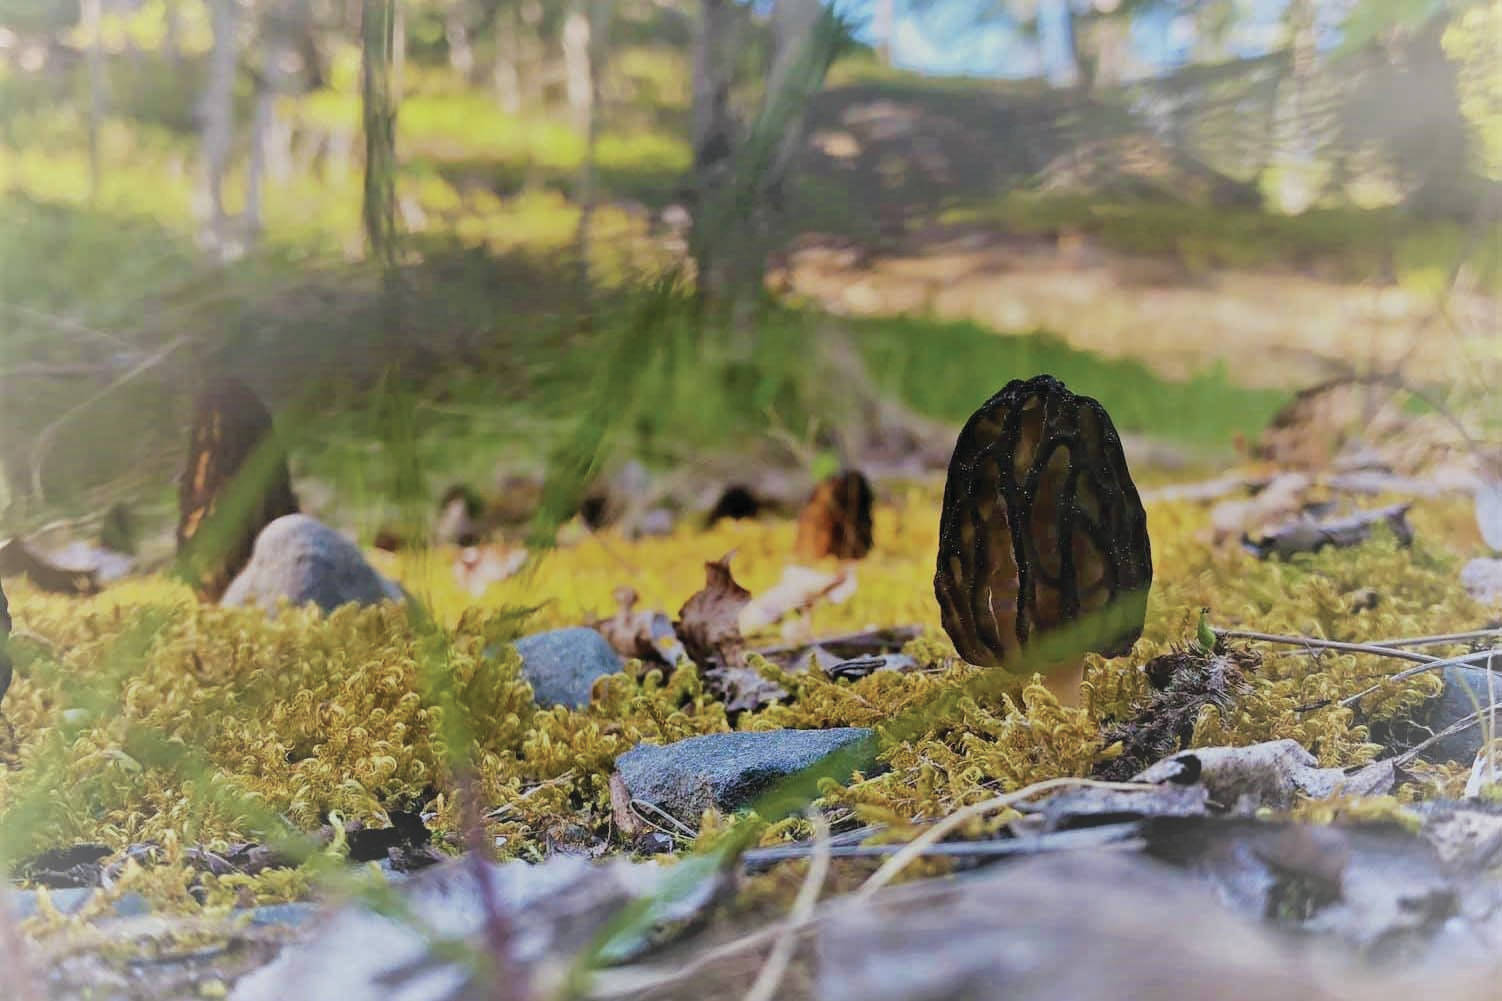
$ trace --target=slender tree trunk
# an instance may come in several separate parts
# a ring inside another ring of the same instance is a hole
[[[170,60],[175,66],[180,64],[182,60],[181,39],[181,24],[178,0],[165,0],[163,13],[164,23],[163,50]]]
[[[455,73],[466,81],[471,81],[474,76],[476,61],[470,38],[468,19],[469,7],[467,0],[453,0],[444,13],[445,38],[447,46],[450,66]],[[501,19],[498,12],[497,16],[498,24]]]
[[[208,78],[202,105],[204,167],[202,200],[208,228],[207,241],[214,252],[222,256],[228,245],[228,219],[225,211],[223,185],[229,159],[233,128],[233,89],[236,60],[235,41],[235,0],[210,0],[213,46],[210,56]]]
[[[389,271],[396,262],[394,109],[391,86],[396,17],[396,0],[365,0],[362,34],[361,94],[365,142],[365,163],[362,210],[367,254]]]
[[[81,20],[89,40],[87,61],[89,94],[88,139],[89,171],[90,185],[89,189],[91,202],[98,202],[102,176],[100,144],[103,114],[103,92],[104,88],[102,50],[102,0],[83,0],[80,10]]]
[[[269,173],[285,174],[290,153],[286,148],[289,142],[286,131],[278,127],[276,112],[278,100],[287,89],[286,64],[295,53],[295,32],[300,23],[298,15],[307,13],[306,0],[282,0],[268,4],[261,20],[261,49],[260,70],[256,77],[256,88],[243,224],[244,235],[248,245],[257,242],[263,230],[263,200],[265,179]]]
[[[872,25],[878,55],[881,62],[889,67],[892,63],[892,45],[895,26],[895,0],[875,0]]]
[[[604,44],[612,11],[610,0],[580,0],[565,25],[563,35],[565,61],[568,66],[568,91],[576,120],[586,137],[585,154],[581,163],[577,198],[580,212],[576,240],[581,295],[588,297],[591,289],[590,258],[592,249],[591,230],[597,196],[596,183],[596,153],[600,116],[601,79],[605,54]]]
[[[496,14],[496,58],[492,76],[498,104],[508,114],[520,113],[522,102],[520,63],[521,57],[519,39],[521,28],[521,20],[519,11],[514,4]]]
[[[731,179],[735,125],[729,106],[730,76],[734,6],[732,0],[702,0],[694,47],[692,91],[692,130],[695,206],[690,244],[696,267],[698,292],[703,298],[714,298],[728,291],[729,279],[719,253],[723,235],[715,231],[723,225],[718,208]]]

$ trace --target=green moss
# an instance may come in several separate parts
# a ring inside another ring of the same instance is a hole
[[[516,607],[543,602],[526,629],[577,623],[611,607],[610,590],[628,580],[649,606],[674,611],[697,583],[706,555],[737,549],[737,577],[755,592],[776,581],[793,547],[792,524],[723,522],[712,530],[639,541],[589,539],[546,555],[534,573],[496,585],[469,611],[442,558],[388,563],[414,593],[430,595],[444,631],[415,625],[401,608],[343,609],[327,617],[289,609],[272,621],[255,612],[200,606],[175,583],[153,578],[125,582],[85,601],[43,595],[23,584],[7,585],[20,634],[14,645],[19,671],[4,708],[16,736],[15,769],[0,772],[0,842],[11,859],[74,841],[162,844],[161,860],[127,881],[174,908],[199,906],[185,891],[196,879],[212,905],[296,897],[316,878],[317,862],[273,876],[204,880],[180,863],[180,846],[266,839],[282,828],[311,833],[332,816],[383,826],[387,810],[427,803],[440,845],[458,847],[461,785],[455,764],[467,764],[504,854],[536,858],[548,838],[573,828],[607,838],[613,831],[607,782],[616,756],[641,741],[665,742],[731,728],[692,664],[669,670],[634,663],[598,683],[588,708],[536,710],[513,653],[486,658],[484,649],[519,629]],[[1199,608],[1209,606],[1216,624],[1354,640],[1450,630],[1485,618],[1458,585],[1454,550],[1474,548],[1474,531],[1455,503],[1423,502],[1413,514],[1420,538],[1411,549],[1384,537],[1354,549],[1267,563],[1205,544],[1206,509],[1187,503],[1156,504],[1149,514],[1157,569],[1144,636],[1127,659],[1090,658],[1082,708],[1063,708],[1037,683],[973,684],[993,677],[958,662],[939,626],[930,586],[937,519],[937,492],[917,488],[876,509],[876,550],[858,566],[859,588],[849,603],[815,608],[808,623],[816,635],[911,622],[925,630],[907,649],[924,670],[834,681],[820,671],[790,677],[762,660],[757,665],[791,692],[790,701],[738,717],[740,729],[872,725],[888,737],[880,773],[821,787],[826,804],[896,828],[1044,778],[1088,774],[1101,754],[1100,722],[1121,715],[1146,689],[1137,665],[1192,639]],[[1369,657],[1268,648],[1247,694],[1225,716],[1209,708],[1195,729],[1195,744],[1239,744],[1292,736],[1328,765],[1361,764],[1378,752],[1352,711],[1332,703],[1392,671],[1393,664]],[[1423,676],[1369,696],[1362,711],[1377,721],[1407,710],[1438,689],[1436,678]],[[1465,779],[1457,769],[1435,769],[1398,793],[1401,800],[1443,792]],[[1309,807],[1325,816],[1400,817],[1397,800]],[[1377,608],[1352,615],[1346,594],[1368,586],[1379,590]],[[801,821],[787,821],[758,832],[764,842],[800,836]],[[977,831],[996,826],[1005,816],[971,825]],[[726,821],[709,816],[705,836]]]

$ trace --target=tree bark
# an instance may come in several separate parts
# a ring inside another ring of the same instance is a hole
[[[228,218],[224,206],[223,185],[229,159],[233,132],[233,90],[236,61],[234,0],[209,0],[213,39],[207,82],[201,107],[203,127],[203,212],[207,221],[206,240],[211,250],[222,257],[228,249]]]
[[[88,133],[88,148],[90,176],[90,201],[96,203],[99,197],[102,176],[100,142],[100,134],[102,127],[103,110],[102,11],[102,0],[83,0],[80,9],[81,19],[89,40],[87,61],[89,94]]]
[[[695,261],[697,288],[702,298],[711,298],[728,291],[729,277],[717,249],[723,235],[714,231],[723,223],[716,217],[721,194],[731,180],[735,125],[729,103],[734,4],[731,0],[702,0],[700,18],[695,37],[692,88],[693,187],[695,199],[690,246]]]
[[[457,75],[467,81],[473,80],[476,62],[470,39],[468,19],[469,6],[466,0],[453,0],[445,11],[444,18],[445,38],[447,46],[450,66]]]
[[[362,30],[361,93],[365,143],[365,162],[362,208],[367,254],[390,272],[396,261],[394,108],[391,89],[392,66],[396,16],[395,0],[365,0]]]

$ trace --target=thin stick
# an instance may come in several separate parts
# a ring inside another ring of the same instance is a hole
[[[1386,647],[1409,647],[1443,645],[1489,639],[1502,640],[1502,629],[1490,628],[1457,633],[1412,637],[1374,642],[1372,645]]]
[[[1490,651],[1479,651],[1453,658],[1432,660],[1417,667],[1403,670],[1385,678],[1360,692],[1341,700],[1338,705],[1349,707],[1368,695],[1378,691],[1385,685],[1400,682],[1427,672],[1451,666],[1475,666],[1475,659],[1486,654],[1490,660]]]
[[[857,899],[867,899],[897,875],[912,862],[952,831],[973,818],[1005,808],[1043,792],[1061,788],[1093,788],[1117,791],[1135,791],[1154,788],[1151,784],[1137,783],[1109,782],[1080,778],[1065,777],[1040,781],[1014,792],[969,805],[945,817],[926,830],[883,864],[862,886],[855,894]]]
[[[1214,633],[1218,637],[1266,642],[1317,649],[1329,649],[1343,652],[1367,654],[1424,663],[1437,662],[1439,658],[1382,645],[1352,643],[1302,636],[1271,634],[1252,631],[1214,629]]]
[[[677,836],[691,840],[697,837],[698,832],[651,802],[638,799],[632,799],[629,804],[632,810],[638,814],[639,818],[661,832],[671,834],[670,828],[676,828]],[[646,811],[661,818],[668,826],[667,828],[644,815]]]
[[[773,1001],[793,955],[797,940],[796,931],[811,918],[830,867],[829,827],[819,811],[810,809],[809,818],[814,827],[815,852],[812,857],[807,875],[800,888],[788,918],[751,988],[746,993],[744,1001]]]
[[[1447,737],[1460,733],[1481,721],[1483,716],[1502,707],[1500,703],[1493,703],[1470,714],[1400,755],[1393,758],[1395,766],[1402,767],[1416,758],[1423,752]]]

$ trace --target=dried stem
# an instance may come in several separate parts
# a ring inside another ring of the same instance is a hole
[[[1038,782],[1011,793],[985,800],[965,807],[943,818],[906,845],[879,868],[855,894],[858,899],[867,899],[894,878],[913,861],[924,854],[928,848],[968,821],[988,813],[1003,809],[1041,793],[1063,788],[1093,788],[1120,791],[1134,791],[1151,788],[1149,784],[1112,782],[1080,778],[1064,777]]]
[[[1239,639],[1274,643],[1316,649],[1328,649],[1343,652],[1367,654],[1428,664],[1441,659],[1427,655],[1378,644],[1351,643],[1304,636],[1273,634],[1240,630],[1218,630],[1213,631],[1218,638]]]
[[[811,918],[830,867],[829,827],[818,810],[809,810],[809,818],[814,827],[815,852],[812,857],[807,875],[795,899],[792,909],[755,981],[745,995],[744,1001],[773,1001],[793,955],[797,938],[797,930]]]

